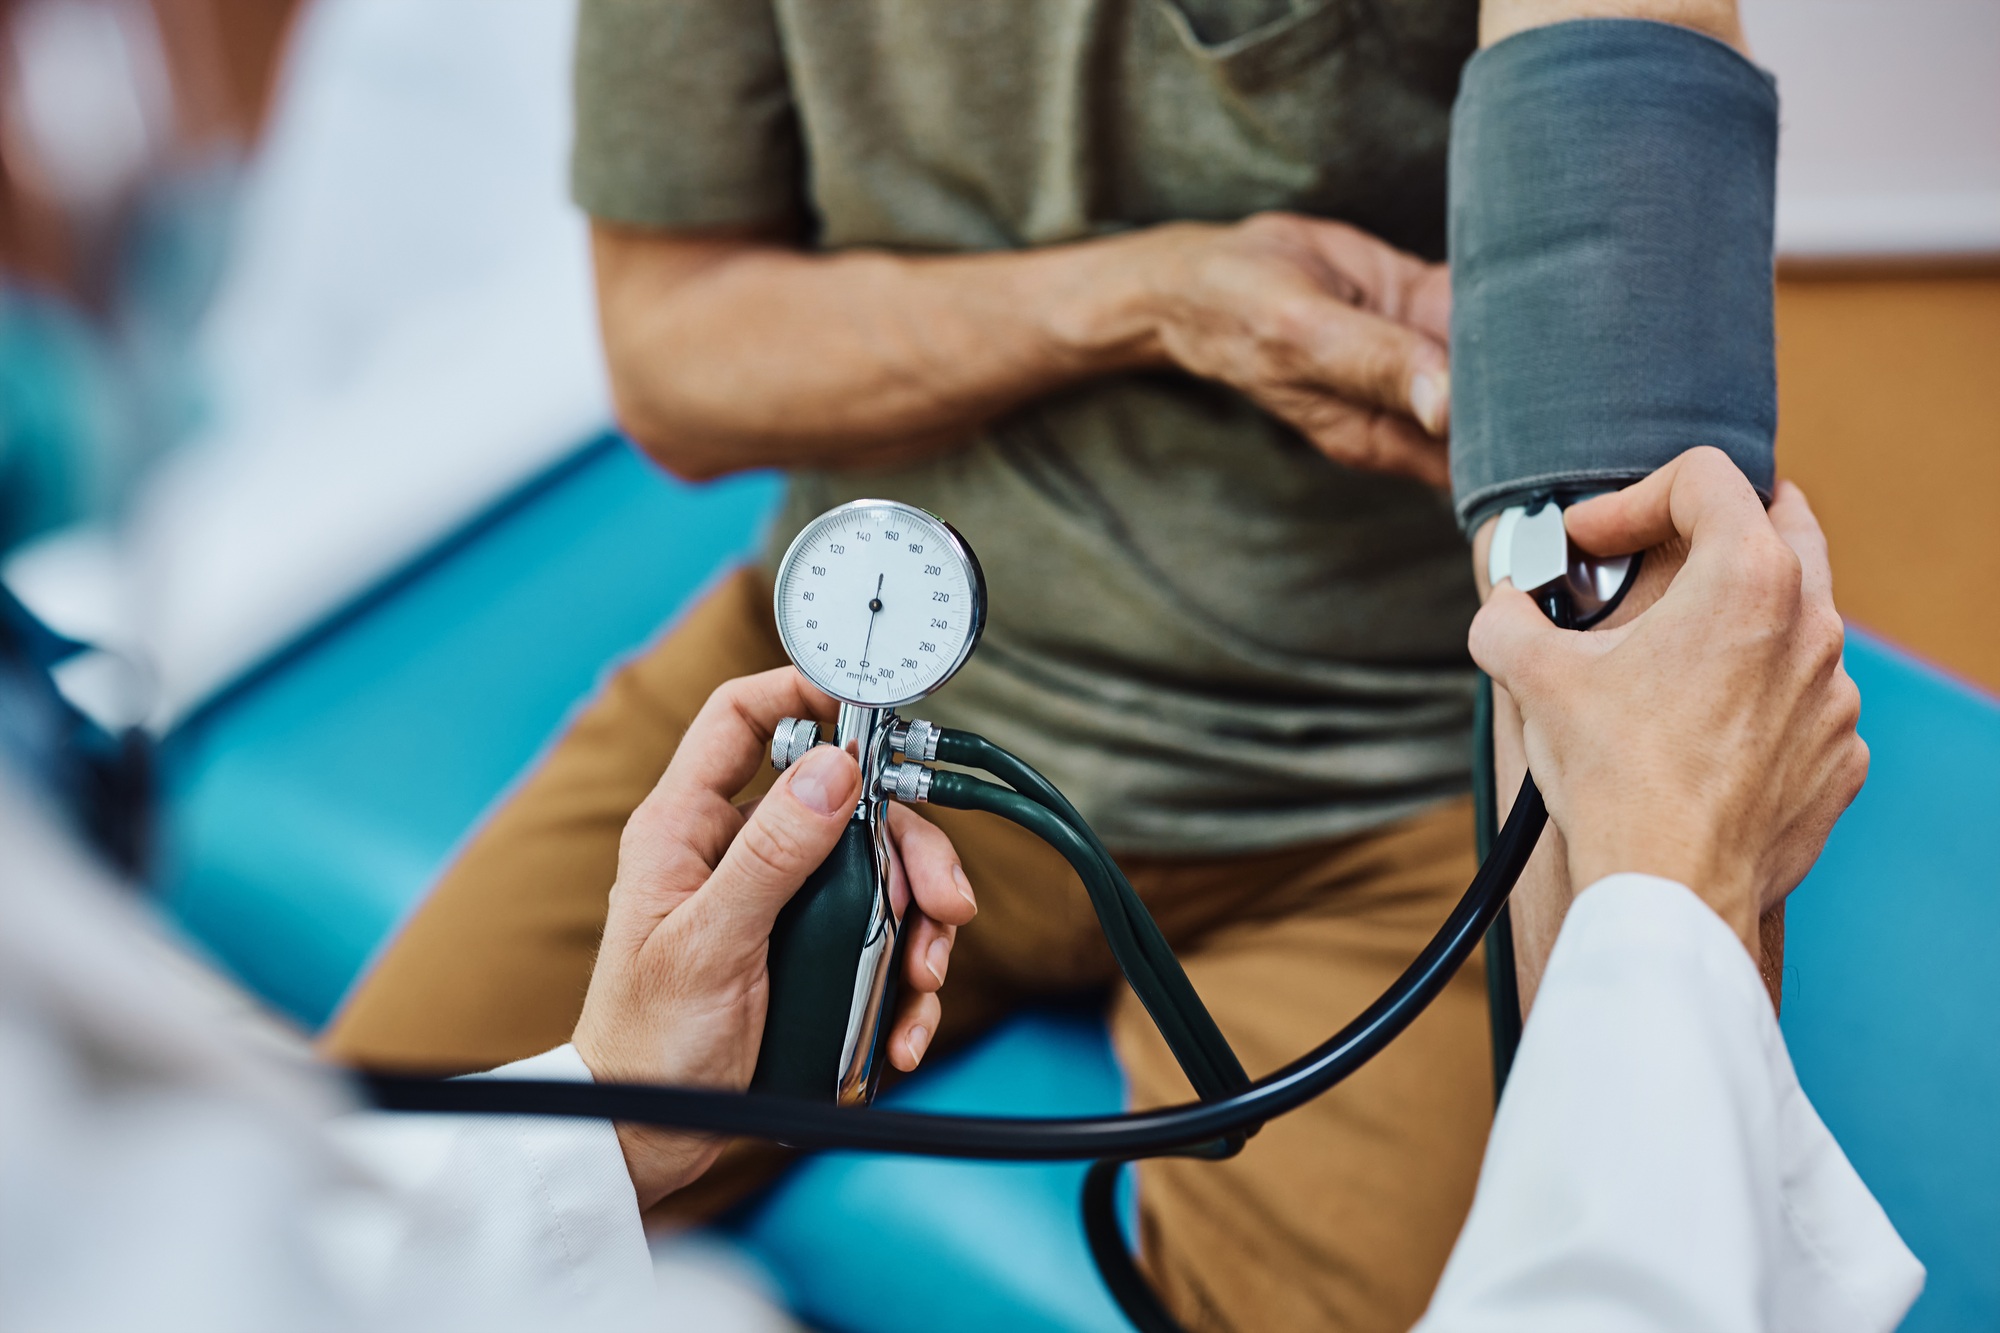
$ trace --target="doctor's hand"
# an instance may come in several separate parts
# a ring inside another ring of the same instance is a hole
[[[1758,917],[1800,881],[1866,776],[1869,751],[1856,732],[1860,695],[1842,664],[1843,625],[1833,603],[1825,540],[1801,492],[1782,482],[1768,514],[1742,473],[1718,449],[1691,450],[1640,483],[1567,510],[1567,529],[1578,546],[1601,555],[1624,554],[1682,539],[1688,558],[1656,603],[1619,628],[1579,634],[1554,628],[1525,595],[1503,583],[1473,622],[1470,644],[1475,661],[1512,695],[1522,715],[1528,762],[1568,848],[1569,883],[1579,892],[1606,874],[1637,870],[1680,881],[1708,902],[1758,957]]]
[[[833,705],[789,667],[729,682],[715,692],[691,724],[667,771],[626,825],[601,945],[573,1042],[595,1078],[743,1090],[755,1069],[768,1000],[767,946],[776,914],[836,844],[860,794],[860,769],[844,749],[819,745],[780,776],[766,796],[746,807],[731,801],[758,771],[777,722],[784,716],[831,718]],[[914,1069],[939,1024],[938,997],[956,930],[977,910],[955,852],[944,834],[906,808],[895,806],[889,816],[909,884],[897,886],[907,937],[903,1001],[892,1025],[888,1056],[898,1070]],[[705,1172],[723,1146],[719,1138],[620,1124],[617,1131],[643,1209]]]
[[[1264,213],[1231,225],[1188,223],[1164,225],[1124,238],[1134,253],[1145,255],[1146,318],[1153,342],[1168,361],[1191,373],[1228,384],[1293,426],[1330,459],[1359,469],[1406,475],[1440,487],[1447,484],[1449,277],[1445,266],[1429,264],[1349,225],[1294,214]]]

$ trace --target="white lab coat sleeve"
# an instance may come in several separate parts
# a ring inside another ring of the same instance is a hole
[[[323,1235],[336,1264],[364,1308],[394,1309],[420,1327],[428,1314],[438,1326],[470,1326],[469,1296],[504,1328],[555,1318],[557,1326],[618,1328],[640,1321],[658,1307],[653,1268],[633,1188],[614,1129],[607,1122],[553,1117],[452,1116],[373,1113],[348,1117],[335,1132],[372,1187],[357,1194],[355,1209],[333,1214]],[[589,1081],[592,1075],[568,1045],[480,1076]]]
[[[187,958],[136,897],[115,885],[0,763],[0,1328],[75,1333],[130,1329],[209,1333],[541,1333],[561,1329],[775,1333],[793,1326],[716,1261],[680,1256],[666,1281],[657,1280],[615,1131],[603,1122],[551,1118],[400,1115],[357,1112],[343,1084],[224,982]],[[567,1046],[494,1072],[498,1076],[586,1080],[590,1072]]]
[[[1726,924],[1685,886],[1664,879],[1623,873],[1602,879],[1575,900],[1552,954],[1492,1130],[1473,1208],[1418,1333],[1874,1333],[1895,1327],[1921,1289],[1924,1273],[1803,1095],[1754,962]]]

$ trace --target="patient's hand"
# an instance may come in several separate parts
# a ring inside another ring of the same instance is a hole
[[[1522,715],[1527,756],[1567,845],[1568,884],[1580,888],[1616,871],[1646,871],[1687,883],[1724,917],[1757,957],[1759,917],[1800,881],[1867,772],[1867,749],[1856,733],[1860,696],[1841,664],[1842,624],[1833,604],[1824,538],[1798,489],[1783,483],[1768,516],[1742,474],[1717,450],[1692,450],[1641,483],[1571,508],[1566,523],[1576,544],[1601,555],[1624,554],[1676,539],[1686,544],[1686,560],[1656,603],[1619,628],[1587,634],[1558,630],[1519,592],[1503,584],[1479,615],[1470,640],[1475,659],[1508,691]]]
[[[1161,352],[1183,370],[1230,385],[1297,429],[1326,456],[1351,467],[1410,476],[1439,487],[1447,485],[1449,278],[1445,266],[1429,264],[1355,228],[1336,222],[1284,213],[1265,213],[1231,225],[1175,223],[1132,235],[1129,245],[1146,256],[1147,319]]]
[[[831,702],[786,668],[730,682],[715,692],[690,727],[666,774],[626,824],[604,934],[574,1040],[579,1055],[598,1079],[744,1089],[754,1069],[766,1015],[768,938],[778,911],[834,846],[860,795],[859,767],[842,749],[821,745],[779,777],[770,792],[751,807],[731,803],[756,772],[778,720],[785,715],[831,717]],[[904,807],[891,807],[890,819],[916,909],[903,915],[907,964],[902,1007],[894,1019],[888,1053],[897,1069],[914,1069],[938,1026],[940,988],[957,926],[969,921],[977,910],[955,852],[944,834]],[[618,1131],[642,1209],[700,1175],[722,1149],[718,1138],[620,1124]]]

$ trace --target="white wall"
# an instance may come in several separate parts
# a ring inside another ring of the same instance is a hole
[[[1780,253],[1800,258],[2000,254],[2000,0],[1741,0],[1753,53],[1779,77],[1783,107],[1778,233]]]

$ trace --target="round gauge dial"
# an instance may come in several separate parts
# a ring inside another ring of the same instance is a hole
[[[985,590],[977,559],[951,526],[922,510],[894,501],[862,499],[837,507],[809,522],[788,548],[777,574],[774,611],[788,656],[814,685],[843,702],[871,708],[897,707],[927,695],[951,677],[974,649],[983,627]]]

